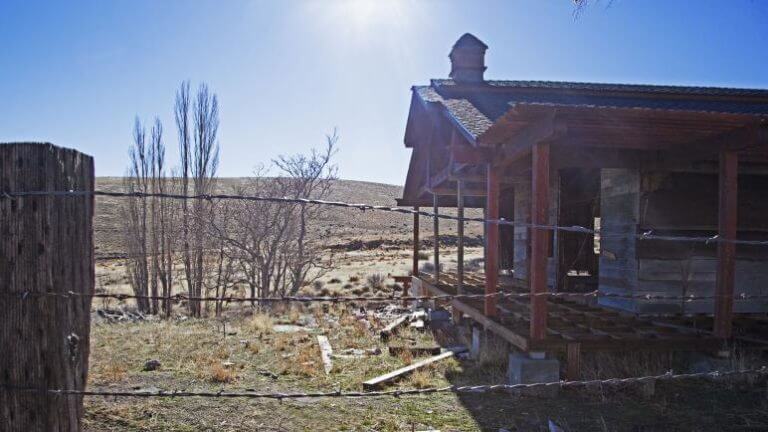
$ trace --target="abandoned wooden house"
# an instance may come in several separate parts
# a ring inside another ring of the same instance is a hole
[[[470,318],[532,358],[554,358],[554,353],[566,352],[568,376],[577,376],[580,351],[637,347],[681,350],[716,349],[733,336],[760,343],[754,335],[766,330],[768,283],[768,245],[757,244],[768,239],[768,90],[531,81],[493,81],[484,79],[486,44],[467,33],[456,42],[449,56],[451,63],[450,79],[432,79],[429,85],[413,87],[404,145],[413,150],[400,205],[426,208],[458,207],[459,216],[468,208],[483,208],[487,220],[505,219],[519,225],[485,223],[485,272],[469,273],[463,269],[463,223],[459,224],[458,264],[454,270],[441,269],[436,241],[433,272],[418,271],[418,216],[414,217],[413,288],[427,294],[518,292],[598,292],[592,297],[537,295],[516,298],[496,296],[451,301],[454,312]],[[434,232],[450,221],[434,219]],[[694,238],[686,242],[669,237]],[[759,241],[734,243],[733,239]]]

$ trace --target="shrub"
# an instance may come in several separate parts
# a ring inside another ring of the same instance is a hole
[[[236,377],[235,371],[231,368],[226,367],[220,363],[217,362],[210,365],[208,380],[213,383],[229,383],[234,381]]]
[[[248,328],[252,331],[259,334],[263,334],[270,333],[273,328],[273,322],[272,318],[269,314],[265,313],[256,313],[251,318],[248,323]]]
[[[418,260],[427,260],[430,258],[430,254],[426,252],[422,251],[417,252],[417,256]]]
[[[331,278],[328,283],[331,284],[338,284],[342,282],[339,278]]]
[[[373,273],[366,277],[367,285],[375,290],[379,290],[383,287],[384,279],[385,281],[385,276],[379,273]]]

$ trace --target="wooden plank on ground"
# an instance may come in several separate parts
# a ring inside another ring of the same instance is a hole
[[[410,318],[410,314],[404,314],[393,321],[380,331],[380,335],[382,340],[387,340],[399,327],[404,325],[408,322]]]
[[[441,350],[440,346],[426,346],[420,345],[412,346],[400,344],[390,345],[388,348],[390,355],[396,356],[405,351],[409,352],[413,355],[439,355]]]
[[[325,372],[328,376],[333,368],[332,361],[332,357],[333,351],[329,341],[327,337],[322,335],[318,335],[317,340],[321,350],[321,356],[323,363]]]
[[[458,353],[466,351],[466,348],[462,347],[450,350],[440,354],[420,361],[396,370],[369,380],[363,383],[363,388],[366,390],[372,390],[377,388],[386,383],[391,382],[408,375],[419,369],[431,364],[451,357]]]

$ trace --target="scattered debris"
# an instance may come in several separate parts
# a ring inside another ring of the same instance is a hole
[[[96,312],[98,316],[110,322],[121,322],[128,321],[133,322],[146,320],[147,318],[145,315],[139,312],[134,312],[126,310],[122,308],[118,310],[112,309],[98,309]]]
[[[278,379],[278,375],[268,370],[257,370],[256,373],[260,375],[268,377],[272,379]]]
[[[380,333],[381,339],[385,341],[389,339],[389,338],[395,331],[399,327],[407,323],[410,318],[410,315],[402,315],[382,329]]]
[[[548,428],[549,432],[564,432],[564,429],[550,419],[548,419]]]
[[[160,361],[156,359],[151,359],[147,361],[146,361],[143,368],[144,371],[154,371],[160,369],[161,365]]]
[[[382,351],[378,346],[374,348],[366,349],[350,348],[342,350],[339,354],[333,354],[332,357],[335,358],[347,359],[364,357],[365,356],[380,355]]]
[[[399,344],[393,344],[388,347],[389,353],[393,356],[397,356],[406,351],[410,352],[413,356],[426,355],[437,355],[441,353],[441,347],[436,345],[432,346],[405,345]]]
[[[333,367],[332,362],[333,351],[329,341],[327,337],[322,335],[318,335],[317,340],[321,350],[321,357],[323,362],[324,368],[326,375],[330,374]]]
[[[388,340],[391,335],[395,333],[398,328],[408,323],[414,322],[418,320],[422,320],[422,328],[423,326],[423,320],[426,316],[426,312],[420,310],[418,311],[403,315],[400,316],[385,327],[380,333],[381,337],[384,341]]]
[[[409,326],[410,327],[419,330],[424,330],[425,328],[425,324],[423,320],[419,319],[419,320],[412,321]]]
[[[466,347],[457,347],[440,354],[420,361],[364,382],[362,387],[367,390],[372,390],[377,388],[383,384],[389,382],[394,381],[404,376],[408,375],[416,370],[431,364],[454,356],[455,354],[466,351]]]
[[[277,324],[273,326],[273,331],[277,333],[293,333],[306,330],[306,328],[302,326],[290,324]]]

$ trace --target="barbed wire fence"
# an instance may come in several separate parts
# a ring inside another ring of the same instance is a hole
[[[333,398],[394,397],[448,393],[485,393],[543,388],[571,388],[601,385],[616,386],[647,382],[701,379],[719,380],[742,376],[765,377],[768,373],[768,367],[694,373],[674,373],[670,371],[664,374],[633,377],[586,380],[569,380],[520,384],[471,385],[355,392],[351,391],[311,392],[260,392],[256,389],[233,392],[229,391],[199,391],[173,390],[131,391],[54,389],[48,388],[27,388],[0,384],[4,390],[60,396],[81,396],[156,398],[182,398],[186,397],[268,399],[282,400],[306,398]],[[484,294],[456,294],[413,296],[408,295],[383,297],[365,296],[282,296],[278,297],[190,296],[183,294],[159,296],[111,293],[89,293],[38,291],[31,290],[16,292],[2,292],[3,297],[12,296],[24,300],[45,297],[65,299],[78,298],[97,298],[123,300],[136,299],[181,301],[219,301],[233,303],[276,303],[285,302],[308,303],[334,303],[406,301],[412,302],[442,300],[483,299],[490,297],[507,298],[531,298],[539,296],[554,298],[590,298],[603,297],[654,300],[676,300],[689,301],[717,299],[723,296],[709,295],[669,295],[612,293],[595,290],[584,292],[544,292],[538,293],[502,291]],[[504,219],[487,219],[475,217],[461,217],[400,207],[299,198],[255,196],[228,194],[187,195],[156,193],[69,190],[56,191],[0,192],[0,200],[6,199],[15,200],[27,197],[102,197],[125,198],[159,198],[179,200],[235,200],[318,205],[365,211],[379,211],[436,218],[461,222],[470,222],[578,233],[607,237],[600,230],[587,227],[533,224]],[[633,234],[639,240],[671,241],[709,244],[720,243],[755,246],[768,246],[768,240],[725,239],[718,236],[681,236],[658,234],[651,231]],[[768,299],[768,295],[736,293],[733,299]],[[129,259],[136,255],[115,254],[96,258],[100,260]]]
[[[585,380],[571,380],[518,384],[502,384],[458,386],[454,385],[438,387],[382,390],[357,392],[353,391],[309,392],[260,392],[254,388],[236,392],[226,391],[182,391],[148,390],[126,391],[14,388],[8,386],[4,387],[18,391],[37,393],[41,392],[62,396],[89,396],[155,398],[187,398],[191,397],[218,398],[271,399],[281,400],[309,398],[353,398],[376,397],[399,397],[413,395],[426,395],[444,393],[485,393],[519,391],[547,388],[555,388],[562,389],[595,386],[617,386],[662,381],[673,381],[697,379],[723,380],[728,378],[745,376],[760,377],[768,375],[768,367],[763,368],[676,374],[670,371],[663,374],[634,377]]]
[[[598,235],[604,238],[611,235],[602,233],[601,230],[579,226],[566,226],[547,224],[537,224],[521,222],[502,218],[496,219],[489,219],[478,217],[460,217],[452,215],[435,213],[407,208],[359,203],[351,203],[336,201],[286,197],[272,197],[230,194],[216,194],[186,195],[162,193],[124,192],[100,191],[71,191],[46,191],[4,192],[0,193],[0,198],[13,199],[27,197],[40,197],[47,196],[70,197],[100,196],[104,197],[127,198],[162,198],[178,200],[233,200],[265,202],[322,205],[334,207],[357,209],[363,211],[380,211],[411,215],[415,215],[464,222],[475,222],[508,226]],[[651,240],[705,243],[728,243],[740,245],[768,246],[768,240],[725,239],[718,235],[708,236],[677,236],[656,234],[651,230],[633,235],[640,240]]]

